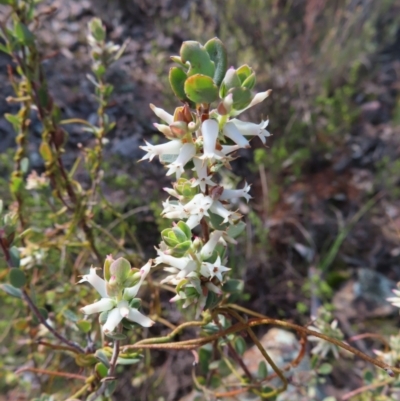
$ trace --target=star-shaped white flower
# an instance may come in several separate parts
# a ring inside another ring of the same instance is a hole
[[[124,318],[137,323],[144,327],[150,327],[155,323],[151,319],[144,315],[135,308],[129,307],[129,302],[125,299],[118,301],[114,298],[108,296],[106,289],[106,282],[96,274],[96,268],[90,268],[89,274],[84,276],[78,283],[88,282],[98,291],[102,298],[98,301],[80,309],[85,315],[109,311],[108,312],[107,319],[102,328],[105,333],[113,332],[118,325],[122,320]],[[136,295],[139,288],[151,267],[151,260],[140,270],[142,275],[137,285],[126,290],[130,291],[132,298]]]

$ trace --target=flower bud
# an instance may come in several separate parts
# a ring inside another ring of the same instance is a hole
[[[110,271],[110,267],[114,260],[111,254],[109,255],[107,255],[107,256],[104,263],[103,270],[104,278],[107,282],[109,280],[111,276]]]
[[[110,281],[114,278],[117,282],[118,284],[122,284],[126,279],[131,269],[131,266],[129,262],[125,259],[121,257],[111,263],[110,268],[110,272],[111,276]]]

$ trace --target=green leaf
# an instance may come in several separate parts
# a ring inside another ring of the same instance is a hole
[[[21,163],[21,167],[20,165],[21,171],[24,173],[22,174],[27,174],[29,167],[29,159],[27,157],[23,157],[25,158],[22,158]]]
[[[3,202],[0,198],[0,216],[2,214],[3,210]]]
[[[9,122],[12,124],[15,131],[18,131],[20,125],[21,125],[22,120],[18,115],[8,114],[10,113],[5,113],[4,116],[8,122]]]
[[[253,70],[246,64],[237,69],[236,72],[240,80],[241,84],[243,84],[246,79],[253,74]]]
[[[10,54],[10,52],[7,47],[7,46],[1,43],[0,44],[0,51],[1,51],[7,54]],[[0,2],[1,4],[1,0],[0,0]]]
[[[105,333],[106,336],[114,340],[118,340],[116,341],[123,340],[124,340],[128,337],[125,334],[121,333]]]
[[[52,152],[50,147],[48,143],[46,142],[42,142],[39,149],[40,154],[45,161],[46,162],[50,162],[52,159]]]
[[[140,362],[142,360],[139,358],[128,358],[118,357],[117,362],[117,364],[122,365],[132,365]]]
[[[318,373],[322,375],[328,375],[332,372],[333,368],[331,364],[327,363],[323,363],[318,369]]]
[[[212,226],[215,230],[224,231],[226,230],[229,225],[228,223],[223,223],[223,219],[224,220],[221,216],[216,214],[209,211],[208,210],[209,215],[209,219],[212,225]]]
[[[243,355],[246,350],[246,343],[242,336],[238,336],[240,337],[236,337],[234,344],[235,349],[238,353],[239,355]]]
[[[106,397],[110,397],[114,392],[116,388],[117,381],[115,380],[111,380],[113,381],[107,381],[106,384],[106,388],[105,393]]]
[[[183,231],[177,226],[176,226],[172,228],[172,232],[173,232],[178,242],[181,243],[187,241],[187,237]]]
[[[20,266],[20,252],[17,247],[13,246],[9,250],[12,267],[17,268],[21,267]]]
[[[179,100],[184,101],[188,100],[184,89],[184,85],[187,78],[187,74],[180,68],[176,67],[172,67],[169,72],[169,81],[172,89],[174,93],[178,98]]]
[[[265,361],[261,360],[263,361],[260,361],[258,367],[257,376],[259,380],[262,380],[266,378],[268,374],[268,369]]]
[[[39,103],[42,108],[47,109],[48,107],[49,97],[46,85],[41,85],[39,89],[38,90],[38,95]]]
[[[239,293],[243,292],[244,287],[244,283],[243,280],[233,279],[228,279],[224,284],[222,287],[222,290],[227,293]]]
[[[93,324],[89,321],[85,320],[78,320],[76,323],[76,324],[80,330],[84,333],[86,333],[90,332],[92,325]]]
[[[106,366],[107,370],[110,366],[109,360],[107,356],[103,350],[100,349],[95,352],[95,357]]]
[[[93,18],[89,23],[89,28],[91,33],[96,41],[99,42],[104,41],[106,37],[106,32],[101,20],[98,18]]]
[[[238,223],[234,225],[230,225],[227,230],[227,235],[232,238],[237,238],[244,230],[246,226],[246,225],[243,221],[239,221]]]
[[[249,89],[242,87],[238,88],[233,88],[228,91],[228,93],[231,93],[233,97],[233,103],[232,105],[235,110],[241,110],[248,106],[251,103],[252,97],[251,91]]]
[[[211,360],[212,354],[212,350],[208,347],[201,347],[198,353],[199,357],[199,363],[201,370],[202,374],[207,374],[209,370],[209,365]]]
[[[179,221],[177,224],[177,225],[185,234],[187,239],[191,239],[192,235],[190,227],[184,222],[183,221]]]
[[[213,81],[213,79],[205,75],[200,74],[196,74],[188,78],[185,82],[184,88],[186,94],[189,99],[198,104],[203,103],[211,103],[217,99],[218,95],[218,88]]]
[[[65,309],[62,313],[63,315],[66,319],[76,323],[79,319],[77,315],[75,313],[68,309]]]
[[[27,45],[33,42],[34,40],[34,36],[27,26],[21,22],[17,22],[15,25],[14,30],[14,34],[17,39],[23,44]]]
[[[182,243],[177,245],[171,250],[172,252],[172,256],[176,257],[180,257],[184,256],[191,247],[192,246],[192,242],[190,241],[186,241]]]
[[[22,178],[23,177],[16,176],[12,176],[10,180],[10,190],[12,194],[17,195],[21,190],[24,186],[24,182]]]
[[[23,271],[17,268],[11,268],[9,272],[9,280],[12,286],[16,288],[21,288],[25,286],[26,282],[26,277]]]
[[[9,284],[0,284],[0,288],[8,294],[14,297],[18,298],[22,298],[22,291]]]
[[[141,299],[139,298],[135,298],[133,299],[129,302],[129,306],[132,308],[137,309],[141,306]]]
[[[242,87],[244,87],[250,90],[254,88],[256,81],[256,77],[254,72],[253,74],[248,77],[242,84]]]
[[[213,79],[215,83],[219,86],[223,80],[226,72],[227,66],[227,53],[226,49],[221,40],[216,37],[207,42],[204,46],[209,55],[211,60],[215,63],[215,70]]]
[[[99,376],[101,378],[107,377],[108,373],[108,370],[106,366],[101,362],[100,362],[95,365],[95,370],[96,372]]]
[[[212,309],[218,305],[221,299],[221,297],[211,291],[209,291],[207,297],[204,309],[206,310],[211,309]]]
[[[185,41],[182,45],[180,51],[181,59],[183,63],[189,62],[190,66],[187,74],[189,78],[190,77],[199,74],[207,76],[213,79],[215,70],[214,62],[210,60],[210,56],[205,48],[199,43],[195,41]]]

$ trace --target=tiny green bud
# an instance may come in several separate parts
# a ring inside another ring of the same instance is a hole
[[[107,255],[107,256],[104,263],[103,270],[104,278],[107,282],[109,280],[111,276],[110,269],[111,264],[115,261],[114,260],[111,254],[109,255]]]
[[[120,284],[122,284],[126,279],[131,269],[131,265],[130,265],[129,261],[121,257],[111,263],[110,268],[109,267],[111,276],[110,281],[114,276],[116,281]]]

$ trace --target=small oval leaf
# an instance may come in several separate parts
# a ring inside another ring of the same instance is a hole
[[[12,286],[16,288],[23,288],[26,283],[26,277],[23,271],[17,268],[11,268],[9,274],[9,279]]]
[[[218,95],[218,88],[213,81],[213,79],[207,76],[201,74],[197,74],[190,77],[186,80],[184,86],[187,97],[194,102],[198,104],[203,103],[211,103],[217,99]]]
[[[219,86],[223,80],[226,72],[227,66],[227,53],[226,49],[221,40],[216,37],[207,42],[204,46],[207,51],[209,55],[211,60],[215,63],[215,70],[213,79],[215,83]]]
[[[176,67],[172,67],[169,72],[169,79],[171,87],[174,93],[178,98],[179,100],[184,101],[188,100],[184,89],[184,85],[187,78],[187,74],[180,68]]]
[[[190,62],[190,67],[187,74],[189,77],[194,75],[199,74],[205,75],[212,78],[214,77],[215,68],[214,63],[211,59],[206,49],[199,43],[195,41],[185,41],[182,45],[180,51],[181,59],[183,63]]]

